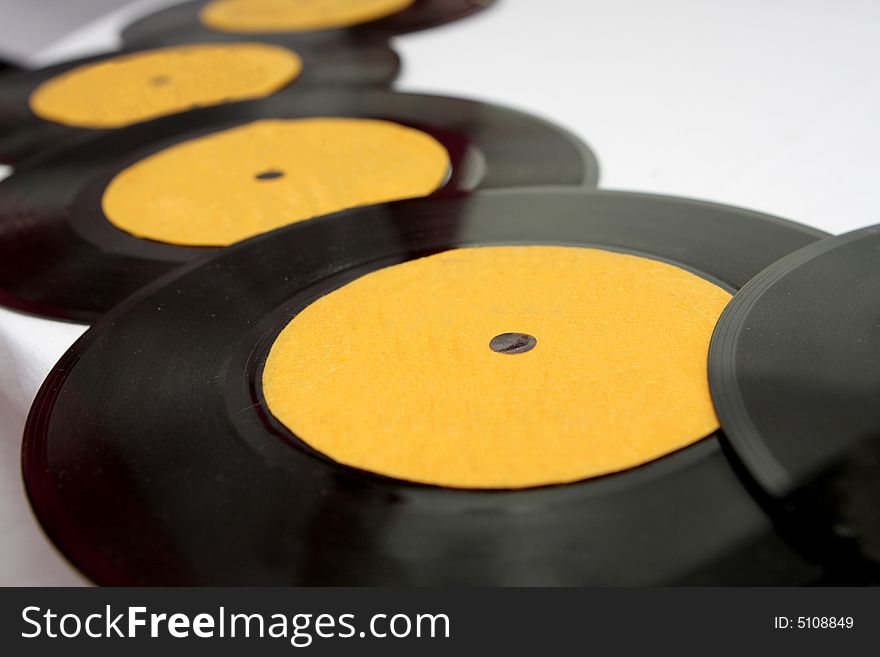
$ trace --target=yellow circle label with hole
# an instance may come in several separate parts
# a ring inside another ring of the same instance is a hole
[[[463,488],[518,488],[569,482],[632,468],[694,443],[718,429],[707,378],[707,352],[714,325],[731,297],[725,290],[681,268],[652,259],[591,248],[544,246],[500,246],[457,249],[378,270],[339,288],[306,307],[279,333],[266,360],[262,381],[265,400],[274,416],[305,443],[340,463],[409,481]],[[493,339],[508,332],[532,337],[535,345],[524,351],[495,351]]]
[[[428,195],[443,184],[451,167],[447,150],[429,134],[391,122],[371,119],[311,118],[262,120],[177,144],[150,156],[118,173],[107,187],[103,197],[103,214],[117,227],[138,237],[180,245],[223,246],[288,224],[352,207]]]
[[[206,5],[200,13],[201,22],[208,28],[224,32],[257,33],[311,31],[348,27],[384,18],[410,7],[414,0],[214,0]]]
[[[43,119],[71,126],[89,128],[116,128],[200,107],[263,97],[278,91],[300,75],[302,68],[301,58],[289,49],[265,44],[241,43],[218,45],[201,44],[164,48],[119,56],[80,66],[42,83],[32,94],[29,101],[32,111]]]

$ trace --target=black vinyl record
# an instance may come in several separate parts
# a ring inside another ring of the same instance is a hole
[[[105,188],[119,171],[155,152],[182,141],[260,119],[334,116],[380,118],[417,128],[439,140],[449,154],[452,170],[444,185],[433,194],[440,196],[472,189],[552,184],[595,185],[599,170],[593,154],[581,141],[558,127],[532,116],[497,106],[446,97],[396,93],[383,90],[327,90],[308,93],[281,92],[263,100],[219,106],[182,114],[79,140],[75,147],[61,150],[21,168],[0,184],[0,303],[32,313],[89,323],[134,291],[180,264],[207,254],[215,247],[183,246],[139,238],[114,226],[105,217],[101,201]]]
[[[830,562],[840,577],[877,579],[880,560],[880,304],[880,227],[875,226],[811,244],[770,266],[743,287],[723,313],[715,330],[710,353],[710,382],[715,406],[731,448],[759,495],[791,535],[792,540],[813,558]]]
[[[106,131],[69,125],[48,120],[36,115],[30,105],[31,96],[43,83],[83,66],[109,60],[113,58],[149,51],[132,49],[109,53],[67,62],[43,68],[23,71],[11,71],[0,80],[0,163],[18,165],[41,149],[54,146],[65,140]],[[302,73],[284,88],[300,91],[325,85],[377,86],[390,84],[397,76],[400,68],[399,56],[383,40],[355,38],[333,45],[307,44],[297,45],[294,51],[302,61]],[[265,42],[257,38],[243,40],[249,44]]]
[[[559,188],[542,190],[494,191],[376,205],[289,226],[222,250],[213,257],[182,268],[133,295],[92,327],[57,364],[36,398],[25,431],[23,461],[25,481],[34,509],[50,537],[76,566],[97,583],[164,585],[220,584],[511,585],[795,584],[818,575],[778,538],[769,519],[736,476],[714,435],[640,467],[576,483],[515,490],[468,490],[416,484],[341,465],[308,448],[270,415],[257,380],[267,347],[287,320],[315,299],[367,273],[458,246],[551,244],[608,248],[674,263],[733,291],[771,262],[822,237],[818,231],[752,212],[700,202],[618,192],[590,192]]]
[[[360,35],[380,36],[385,38],[437,26],[466,17],[492,5],[495,0],[415,0],[405,9],[381,18],[349,27],[291,32],[234,33],[210,29],[201,22],[200,13],[207,4],[207,0],[196,0],[175,5],[146,16],[136,21],[123,30],[122,37],[125,44],[139,47],[149,45],[203,41],[235,40],[254,36],[284,45],[305,42],[333,42]]]
[[[3,59],[0,59],[0,75],[3,75],[22,70],[21,68],[13,63]]]

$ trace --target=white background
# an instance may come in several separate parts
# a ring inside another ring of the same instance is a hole
[[[880,202],[875,189],[880,167],[880,2],[871,0],[500,0],[496,7],[461,22],[399,38],[395,43],[405,63],[398,88],[464,96],[515,106],[553,119],[588,141],[600,159],[603,187],[658,192],[713,200],[776,214],[836,233],[880,222]],[[19,470],[19,440],[26,412],[43,376],[85,327],[36,319],[0,309],[0,584],[75,584],[83,582],[50,547],[32,518],[23,495]],[[32,59],[35,65],[116,45],[115,32],[133,12],[119,12],[77,31]],[[139,2],[135,13],[168,0]],[[38,14],[17,19],[39,21]]]

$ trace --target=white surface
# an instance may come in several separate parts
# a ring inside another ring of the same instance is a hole
[[[126,0],[0,0],[0,54],[16,61],[22,62],[66,35],[77,26],[84,25],[95,18],[126,4]]]
[[[132,0],[129,4],[100,18],[73,32],[49,47],[40,51],[30,59],[29,64],[34,67],[47,65],[68,59],[87,56],[121,47],[120,33],[124,27],[139,17],[168,6],[177,4],[179,0]]]
[[[399,88],[459,95],[510,105],[546,116],[585,138],[599,155],[603,187],[674,194],[724,202],[780,215],[837,233],[880,221],[880,199],[875,192],[875,177],[880,168],[880,91],[875,72],[880,56],[880,4],[874,0],[664,0],[501,0],[497,6],[465,21],[399,38],[396,43],[405,64]],[[0,312],[0,584],[69,584],[81,581],[47,545],[25,504],[18,472],[18,443],[27,409],[39,384],[52,364],[83,328]],[[35,61],[42,63],[115,46],[115,32],[133,11],[91,25],[41,54]],[[133,10],[140,13],[158,2],[151,0]]]
[[[54,363],[84,330],[85,326],[43,320],[0,309],[0,586],[71,586],[85,583],[84,579],[68,565],[45,537],[32,515],[24,493],[20,471],[20,439],[28,409],[43,379]]]

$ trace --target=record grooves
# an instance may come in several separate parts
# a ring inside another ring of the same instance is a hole
[[[354,91],[330,90],[306,93],[280,92],[266,99],[207,108],[78,140],[76,148],[62,149],[17,170],[16,175],[0,183],[0,301],[19,310],[89,323],[135,290],[180,264],[208,254],[213,248],[176,245],[138,238],[113,226],[103,214],[101,199],[105,189],[117,173],[143,158],[170,145],[259,119],[328,116],[377,118],[420,129],[440,142],[450,154],[451,172],[444,185],[433,194],[443,196],[477,188],[510,187],[551,184],[594,185],[599,175],[595,157],[583,143],[558,127],[525,114],[495,106],[457,99],[374,90]]]
[[[208,28],[202,22],[200,14],[208,3],[204,0],[194,0],[161,10],[136,21],[123,30],[122,36],[124,43],[134,46],[147,46],[200,41],[212,41],[233,40],[249,36],[257,36],[261,39],[285,45],[316,42],[336,42],[358,37],[371,36],[386,38],[436,26],[466,17],[492,5],[495,0],[415,0],[408,8],[383,18],[348,27],[323,29],[307,31],[241,33],[224,32]]]
[[[30,106],[30,99],[40,85],[81,67],[149,50],[123,50],[63,63],[35,70],[11,71],[0,80],[0,163],[19,165],[41,149],[54,149],[68,140],[72,145],[79,139],[87,138],[103,131],[54,122],[37,116]],[[298,92],[327,85],[368,86],[380,86],[388,84],[397,76],[400,66],[399,56],[385,42],[372,39],[360,38],[332,46],[317,44],[297,45],[294,52],[302,61],[302,72],[284,88]],[[262,43],[258,37],[242,40],[251,43]]]
[[[826,239],[797,251],[766,268],[737,294],[718,322],[710,351],[709,372],[713,398],[733,456],[740,464],[745,479],[797,547],[816,560],[827,563],[843,581],[880,581],[880,517],[878,513],[880,461],[880,422],[876,394],[880,384],[877,301],[880,230],[877,226]]]
[[[101,584],[634,584],[691,583],[790,584],[811,581],[818,575],[776,538],[768,519],[734,475],[714,436],[641,467],[572,484],[508,491],[457,490],[402,481],[343,466],[313,451],[271,418],[256,384],[267,346],[288,318],[313,300],[366,273],[421,256],[466,246],[551,244],[597,247],[671,262],[735,291],[772,261],[821,237],[819,232],[755,213],[697,202],[634,194],[557,189],[480,192],[461,196],[412,200],[358,209],[293,225],[246,241],[158,280],[111,311],[72,347],[43,386],[27,424],[24,449],[25,482],[35,510],[53,541],[89,576]],[[495,354],[504,360],[530,356]]]

